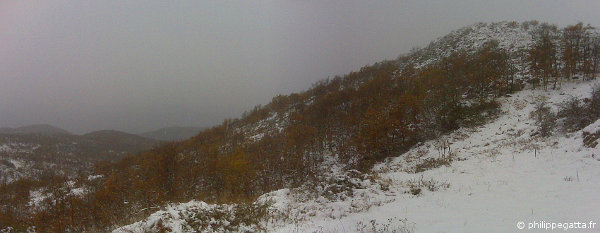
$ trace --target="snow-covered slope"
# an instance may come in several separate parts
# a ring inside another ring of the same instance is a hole
[[[566,227],[582,227],[585,222],[587,228],[591,227],[590,222],[600,223],[600,146],[589,148],[583,145],[583,131],[591,131],[594,124],[581,131],[567,134],[559,133],[547,138],[537,137],[535,123],[529,116],[536,103],[545,98],[555,106],[570,97],[587,98],[597,80],[592,82],[567,83],[559,90],[546,91],[538,90],[525,90],[500,100],[503,113],[486,124],[475,128],[463,128],[441,138],[423,143],[404,154],[376,166],[370,175],[331,174],[354,185],[350,195],[307,197],[301,195],[301,188],[295,190],[283,189],[263,195],[256,203],[270,203],[269,210],[273,217],[263,222],[261,228],[273,232],[516,232],[521,221],[525,229],[547,223],[575,223]],[[193,202],[169,207],[166,211],[158,212],[146,220],[115,230],[115,232],[146,232],[156,228],[157,223],[176,232],[182,232],[190,229],[186,219],[191,208],[205,207],[218,208],[201,202]],[[415,173],[417,165],[442,156],[452,158],[451,164]],[[600,231],[600,224],[594,229],[569,229],[578,232]],[[541,229],[532,229],[527,232],[535,232]],[[249,230],[243,226],[240,231]]]
[[[526,81],[531,78],[529,63],[526,59],[527,52],[535,43],[536,36],[543,27],[547,27],[552,28],[552,25],[545,24],[534,21],[520,23],[506,22],[488,23],[479,23],[461,28],[450,33],[433,41],[427,46],[421,49],[417,49],[406,55],[399,58],[399,66],[402,67],[407,64],[412,64],[417,68],[422,68],[434,63],[456,52],[463,51],[469,53],[473,53],[477,51],[487,43],[493,40],[498,42],[498,47],[506,51],[510,59],[514,65],[515,79]],[[560,44],[559,37],[559,31],[552,31],[555,44]]]
[[[20,178],[25,177],[31,176],[34,169],[32,169],[33,163],[25,159],[16,157],[6,156],[12,154],[19,154],[32,155],[36,149],[37,149],[41,146],[35,143],[13,142],[3,142],[0,138],[0,183],[10,183]]]
[[[308,232],[346,232],[360,229],[361,222],[370,228],[373,220],[377,229],[381,229],[390,224],[387,229],[413,228],[415,232],[513,232],[518,230],[517,223],[522,222],[529,228],[529,223],[545,221],[559,223],[600,221],[600,215],[600,146],[593,148],[584,147],[581,131],[570,134],[544,138],[531,136],[535,131],[534,122],[529,118],[529,114],[541,96],[548,96],[550,103],[559,103],[571,96],[584,97],[591,92],[590,83],[568,84],[561,90],[547,92],[537,91],[524,91],[502,100],[504,113],[495,121],[474,129],[462,129],[443,138],[449,142],[452,152],[458,159],[450,165],[415,174],[411,172],[415,163],[413,155],[420,154],[422,159],[439,156],[437,148],[438,140],[426,143],[389,162],[377,166],[376,171],[382,179],[390,181],[392,188],[401,188],[409,180],[433,180],[449,184],[449,188],[432,192],[426,191],[416,196],[409,194],[398,195],[393,202],[339,219],[316,219],[297,225],[290,225],[277,229],[278,232],[291,232],[297,229]],[[595,231],[590,229],[576,229],[582,232]],[[594,230],[600,230],[598,224]]]
[[[494,40],[498,41],[498,46],[506,51],[510,54],[514,54],[525,50],[531,48],[534,42],[534,33],[538,30],[540,25],[527,23],[520,24],[513,22],[501,22],[497,23],[479,23],[456,30],[431,42],[428,46],[420,50],[414,51],[421,55],[414,60],[421,66],[424,66],[461,50],[473,52],[484,45],[487,41]]]

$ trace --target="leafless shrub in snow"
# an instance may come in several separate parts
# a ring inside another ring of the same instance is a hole
[[[596,119],[600,118],[600,84],[596,84],[593,88],[592,91],[589,104],[590,111],[590,115],[595,119]]]
[[[575,97],[572,97],[560,104],[560,109],[558,113],[558,117],[563,119],[563,130],[567,132],[572,132],[583,128],[591,123],[591,119],[589,116],[589,110],[581,100]]]
[[[453,154],[444,157],[436,158],[430,158],[426,159],[422,162],[416,165],[415,169],[415,173],[419,173],[428,170],[442,166],[446,165],[450,165],[454,158]]]
[[[534,119],[538,128],[539,134],[543,137],[547,137],[551,135],[554,130],[556,126],[556,116],[548,105],[546,100],[542,99],[541,101],[537,103],[533,112],[531,112],[530,117]]]
[[[407,181],[406,186],[410,189],[406,192],[408,193],[408,192],[414,195],[418,195],[421,193],[422,189],[426,189],[432,192],[438,191],[438,190],[442,189],[446,189],[450,187],[450,184],[446,182],[442,182],[434,180],[433,178],[429,179],[424,179],[422,176],[418,179],[412,179]]]

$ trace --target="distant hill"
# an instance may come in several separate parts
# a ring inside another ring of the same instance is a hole
[[[87,171],[95,163],[101,161],[117,161],[127,154],[136,153],[150,149],[163,143],[163,141],[147,138],[137,135],[111,130],[102,130],[80,135],[70,134],[63,130],[47,125],[0,129],[0,182],[10,182],[18,178],[27,177],[33,178],[47,170],[51,170],[59,174],[74,175],[81,171]]]
[[[110,148],[113,150],[119,150],[131,152],[133,153],[148,149],[158,144],[160,144],[160,140],[144,137],[137,135],[114,130],[101,130],[88,133],[81,136],[81,138],[89,140],[101,146],[106,148]]]
[[[15,129],[6,127],[0,127],[0,134],[6,134],[13,133],[11,132]]]
[[[142,136],[159,140],[168,141],[175,141],[184,140],[196,135],[207,127],[167,127],[156,130],[143,133],[139,134]]]
[[[45,124],[32,124],[34,125],[29,125],[16,128],[7,128],[9,127],[0,128],[0,134],[37,134],[48,135],[67,134],[71,134],[71,133],[65,130],[51,125]]]

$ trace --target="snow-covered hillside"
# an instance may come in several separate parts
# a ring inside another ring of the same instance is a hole
[[[585,222],[587,228],[591,227],[590,222],[600,223],[600,146],[589,148],[583,145],[583,131],[589,132],[598,131],[599,121],[580,131],[566,134],[558,132],[553,136],[546,138],[536,135],[536,126],[530,115],[536,103],[545,98],[555,106],[570,97],[587,98],[597,81],[565,83],[559,91],[525,90],[499,100],[502,105],[502,113],[486,124],[475,128],[463,128],[437,139],[420,144],[406,153],[384,163],[376,165],[371,174],[365,175],[335,174],[335,168],[331,176],[352,184],[352,195],[339,194],[332,198],[325,191],[318,197],[301,196],[302,187],[295,190],[283,189],[263,195],[256,203],[269,203],[270,216],[259,225],[234,228],[241,231],[261,228],[270,232],[516,232],[520,223],[530,233],[541,229],[527,229],[543,223],[575,223],[567,227],[582,227]],[[114,232],[143,232],[157,230],[159,226],[177,232],[185,232],[191,230],[190,219],[198,219],[197,214],[204,213],[190,210],[190,208],[209,210],[232,208],[224,205],[209,205],[199,201],[170,206],[166,211],[159,211],[143,221],[118,229]],[[444,159],[440,157],[452,158],[450,165],[443,165],[420,172],[415,172],[417,166],[427,161]],[[229,223],[231,219],[222,220],[215,217],[208,220],[216,226]],[[579,232],[600,231],[600,224],[593,229],[570,229]],[[218,228],[203,228],[212,231],[222,229]]]
[[[510,54],[522,52],[532,47],[534,43],[534,35],[541,25],[536,23],[534,24],[526,22],[522,24],[511,22],[500,22],[498,23],[479,23],[456,30],[444,36],[433,41],[425,48],[415,51],[419,56],[413,58],[419,67],[427,65],[440,59],[451,55],[451,53],[461,51],[461,50],[475,52],[487,42],[491,40],[496,40],[500,48],[505,50]]]
[[[15,129],[8,133],[0,133],[0,184],[12,182],[20,178],[30,178],[34,179],[48,171],[69,176],[75,176],[78,171],[87,171],[95,162],[117,160],[129,153],[134,153],[152,148],[154,145],[158,145],[160,141],[122,132],[103,130],[81,135],[76,135],[64,133],[58,129],[52,131],[53,127],[44,125],[40,126],[33,125]]]
[[[535,21],[519,23],[518,22],[506,22],[488,23],[479,23],[463,27],[433,41],[426,47],[414,50],[410,53],[399,57],[397,61],[397,73],[401,73],[402,69],[408,64],[413,64],[415,68],[419,69],[435,63],[455,52],[464,51],[468,53],[475,53],[487,43],[493,40],[498,41],[498,47],[506,52],[510,56],[511,64],[514,64],[515,80],[525,81],[531,78],[529,62],[525,60],[527,52],[535,43],[535,36],[541,28],[543,24]],[[282,131],[289,123],[289,114],[294,112],[295,108],[291,108],[282,113],[272,112],[265,118],[257,122],[245,125],[238,129],[244,133],[247,141],[256,141],[267,135]],[[317,96],[311,96],[303,103],[308,106],[311,105]],[[361,82],[352,84],[355,89],[359,87]],[[554,43],[559,44],[557,33]],[[544,24],[549,27],[551,25]]]
[[[534,122],[528,117],[535,104],[543,96],[548,96],[549,102],[559,103],[571,96],[584,97],[590,93],[590,83],[568,84],[561,90],[547,92],[539,91],[524,91],[502,100],[504,113],[495,121],[474,129],[462,129],[445,137],[453,153],[458,159],[449,166],[444,166],[421,173],[412,173],[416,153],[423,155],[422,159],[439,156],[437,148],[440,140],[430,141],[387,163],[378,165],[375,172],[392,184],[392,188],[402,189],[404,184],[413,180],[431,180],[449,184],[449,188],[433,192],[425,190],[420,195],[405,194],[397,195],[393,202],[339,219],[317,219],[296,225],[289,225],[275,230],[279,232],[292,232],[299,228],[301,232],[342,232],[355,231],[363,222],[370,230],[372,220],[377,228],[398,229],[405,226],[417,232],[513,232],[518,230],[517,223],[523,221],[527,230],[529,223],[545,221],[558,223],[599,221],[600,185],[600,147],[588,148],[583,145],[582,131],[548,138],[532,136],[535,131]],[[582,232],[594,231],[589,229],[578,229]]]
[[[13,142],[0,142],[0,183],[10,183],[20,178],[32,175],[34,169],[32,169],[33,163],[32,163],[25,159],[9,156],[7,155],[17,154],[32,155],[36,149],[38,149],[41,145],[33,143]]]
[[[553,28],[554,26],[533,21],[520,23],[506,22],[486,23],[479,23],[461,28],[450,33],[433,41],[427,46],[423,48],[414,50],[410,54],[399,57],[399,64],[401,67],[407,64],[412,64],[417,68],[422,68],[439,61],[455,52],[464,51],[468,53],[473,53],[477,51],[487,43],[493,40],[498,42],[498,47],[506,51],[510,59],[514,65],[515,79],[526,81],[533,77],[530,73],[530,62],[526,60],[527,51],[532,48],[535,43],[539,31],[544,27]],[[552,35],[554,39],[553,44],[560,45],[559,32],[551,30]]]

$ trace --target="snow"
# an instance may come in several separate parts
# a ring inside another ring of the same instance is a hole
[[[189,209],[196,208],[205,208],[209,205],[203,202],[198,202],[192,201],[190,202],[174,206],[168,206],[166,210],[162,210],[152,214],[152,215],[146,219],[148,220],[135,223],[134,224],[117,229],[112,232],[130,232],[125,229],[133,229],[130,231],[134,233],[139,232],[147,232],[158,226],[158,222],[162,219],[169,218],[171,219],[166,223],[170,228],[172,232],[184,232],[183,226],[185,222],[182,217],[184,214],[179,213],[187,213]]]
[[[36,149],[40,147],[40,145],[39,144],[25,143],[21,143],[9,142],[1,145],[0,146],[0,152],[13,153],[33,153]]]
[[[206,228],[201,232],[230,232],[229,228],[230,222],[227,218],[227,214],[214,214],[217,213],[232,213],[234,205],[224,205],[210,204],[200,201],[190,201],[190,202],[167,206],[164,210],[157,211],[146,219],[114,230],[113,233],[132,233],[157,232],[164,228],[169,229],[169,232],[194,232],[194,229],[190,226],[190,222],[205,219]],[[253,228],[252,226],[240,226],[236,229],[241,232],[245,232]]]
[[[244,127],[244,132],[248,139],[252,142],[256,142],[261,140],[266,135],[274,133],[281,133],[287,125],[288,123],[289,112],[285,112],[282,116],[276,112],[272,112],[270,116],[255,123],[251,124],[248,126]]]
[[[600,120],[597,120],[597,121],[584,128],[582,131],[584,132],[593,134],[594,133],[600,132]]]
[[[415,68],[419,69],[435,63],[446,57],[448,57],[453,53],[466,50],[469,54],[477,51],[487,43],[493,40],[498,41],[498,47],[504,50],[508,53],[510,59],[515,66],[515,80],[526,80],[531,78],[528,62],[524,60],[523,54],[535,44],[535,36],[537,31],[541,29],[542,24],[529,24],[526,26],[509,22],[501,22],[497,23],[479,23],[456,30],[431,42],[429,45],[422,49],[415,50],[408,55]],[[554,41],[555,44],[561,44],[557,37]],[[406,65],[401,63],[400,66]]]
[[[10,152],[12,149],[9,144],[4,144],[0,145],[0,152]]]
[[[274,190],[258,198],[257,203],[270,203],[269,210],[273,217],[262,224],[268,232],[479,232],[516,232],[518,223],[522,221],[527,232],[537,232],[541,229],[526,229],[536,223],[600,222],[600,168],[600,149],[584,147],[582,132],[568,133],[556,132],[554,136],[544,138],[537,136],[535,122],[529,116],[540,99],[545,99],[554,107],[571,97],[586,98],[597,81],[565,83],[560,90],[525,90],[500,99],[502,114],[484,125],[471,128],[462,128],[440,138],[422,143],[403,154],[375,166],[369,175],[350,171],[344,172],[336,162],[335,155],[326,154],[325,166],[329,172],[324,174],[325,184],[312,184],[317,191],[317,196],[303,192],[304,188]],[[165,226],[173,232],[184,232],[192,230],[187,221],[201,210],[205,211],[217,209],[224,211],[231,209],[231,205],[212,205],[197,200],[187,203],[173,204],[141,221],[118,229],[113,232],[145,232],[158,229],[157,225]],[[449,165],[415,173],[415,167],[427,159],[440,159],[441,156],[449,156],[454,159]],[[329,187],[341,181],[352,184],[352,195],[343,192],[329,195]],[[589,132],[599,130],[600,120],[582,130]],[[599,231],[600,224],[594,229],[570,229],[579,232]],[[212,219],[210,223],[217,223],[226,226],[228,221]],[[241,232],[257,229],[245,226],[236,230]],[[210,229],[218,232],[224,229]],[[417,188],[419,192],[412,193]]]
[[[89,181],[95,180],[103,177],[103,175],[91,175],[89,176],[88,176],[87,180],[88,178],[88,182]]]
[[[48,195],[45,195],[41,189],[37,190],[30,191],[30,198],[29,196],[30,201],[28,203],[29,206],[35,208],[39,206],[45,199],[49,197]]]
[[[87,194],[87,189],[83,187],[79,187],[77,188],[71,189],[70,191],[70,195],[79,196],[79,197],[83,197],[86,192]]]
[[[24,166],[24,162],[22,161],[21,161],[14,159],[10,159],[10,161],[15,167],[15,169],[19,169],[23,167]]]
[[[517,232],[517,223],[522,220],[527,226],[535,221],[556,222],[587,222],[600,220],[598,209],[600,201],[600,163],[596,158],[600,151],[584,147],[581,134],[555,136],[548,138],[530,137],[535,130],[534,123],[529,116],[539,96],[548,95],[551,103],[558,104],[570,96],[585,97],[591,90],[589,83],[565,85],[563,89],[570,95],[560,95],[560,91],[545,92],[537,90],[524,91],[502,100],[504,114],[494,121],[476,129],[461,129],[445,137],[449,142],[453,151],[459,159],[450,165],[415,174],[409,172],[417,162],[408,160],[414,158],[411,154],[426,153],[422,159],[440,156],[435,148],[439,140],[430,141],[387,163],[380,164],[374,169],[383,180],[388,179],[398,191],[395,201],[379,206],[374,206],[365,212],[353,213],[339,219],[315,218],[299,223],[273,229],[274,232],[346,232],[357,231],[361,225],[371,225],[372,220],[379,230],[386,224],[403,229],[410,228],[417,232]],[[402,184],[411,179],[429,179],[450,184],[449,188],[433,192],[425,190],[418,196],[401,192]]]
[[[25,176],[26,175],[22,172],[27,169],[28,165],[25,161],[13,158],[2,156],[0,156],[0,161],[3,163],[0,163],[0,183],[11,183],[16,180]]]
[[[504,49],[510,53],[515,53],[531,47],[534,42],[532,36],[537,27],[533,26],[525,28],[520,25],[513,27],[507,22],[493,24],[484,24],[480,23],[454,31],[449,34],[434,41],[423,51],[429,51],[425,60],[417,64],[417,68],[422,67],[435,62],[444,57],[448,57],[452,53],[462,50],[475,51],[487,42],[491,40],[497,40],[500,48]]]

